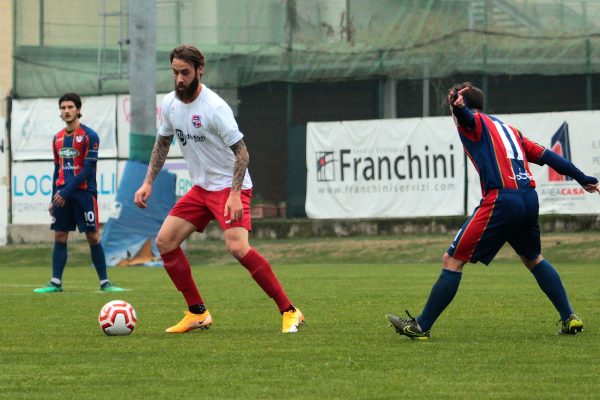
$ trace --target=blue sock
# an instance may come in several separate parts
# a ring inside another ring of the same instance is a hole
[[[94,266],[96,270],[100,281],[107,280],[107,270],[105,256],[101,242],[97,244],[90,247],[91,257]]]
[[[62,281],[62,277],[65,266],[66,265],[68,252],[67,251],[67,243],[54,242],[54,248],[52,258],[52,277]]]
[[[462,275],[462,272],[457,272],[443,269],[437,281],[433,286],[427,302],[420,316],[417,317],[417,321],[422,330],[425,331],[429,331],[439,316],[450,303],[453,299],[458,289]]]
[[[548,261],[544,259],[530,270],[531,271],[541,289],[551,301],[559,313],[561,320],[566,320],[574,312],[569,302],[564,286],[558,273]]]

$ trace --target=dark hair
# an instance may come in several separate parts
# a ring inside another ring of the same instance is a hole
[[[176,47],[171,51],[170,56],[170,62],[172,63],[174,58],[182,60],[194,66],[195,69],[205,65],[205,58],[201,51],[195,47],[190,45],[181,45]]]
[[[470,82],[467,81],[459,84],[455,84],[450,90],[456,92],[464,88],[469,88],[463,94],[467,107],[478,110],[483,111],[485,97],[484,92],[479,88],[475,86]]]
[[[74,103],[76,109],[80,110],[82,104],[80,96],[78,94],[71,92],[63,94],[58,100],[59,106],[60,107],[63,101],[70,101]],[[81,118],[81,115],[78,111],[78,118]]]

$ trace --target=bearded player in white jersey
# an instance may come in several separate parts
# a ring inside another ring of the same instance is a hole
[[[135,194],[134,203],[144,209],[152,191],[152,184],[165,162],[172,139],[176,136],[190,174],[193,186],[174,206],[163,223],[155,241],[167,273],[188,304],[188,311],[180,322],[165,331],[172,333],[183,333],[191,330],[208,328],[213,320],[203,301],[192,275],[190,265],[179,245],[195,231],[202,232],[211,219],[216,219],[223,230],[226,248],[250,273],[252,277],[259,285],[276,303],[282,315],[282,333],[295,333],[304,321],[304,315],[291,303],[268,262],[249,243],[248,237],[251,229],[250,206],[252,194],[252,181],[247,170],[249,155],[231,109],[221,97],[200,82],[205,64],[205,56],[194,46],[181,45],[172,50],[170,57],[175,86],[175,90],[165,97],[162,104],[162,121],[153,150],[144,182]]]

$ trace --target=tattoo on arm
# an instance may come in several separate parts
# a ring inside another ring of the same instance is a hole
[[[241,190],[247,168],[249,161],[249,154],[246,146],[242,139],[230,147],[233,152],[235,156],[235,160],[234,167],[232,184],[231,191],[239,191]]]
[[[167,156],[172,140],[173,136],[163,136],[159,135],[154,145],[149,163],[147,172],[146,176],[146,180],[148,183],[152,183],[160,171],[163,166]]]

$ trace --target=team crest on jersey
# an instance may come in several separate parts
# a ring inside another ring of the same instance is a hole
[[[77,143],[81,143],[84,139],[84,137],[82,136],[75,136],[75,140]]]
[[[193,115],[192,118],[192,123],[195,128],[200,128],[202,125],[202,123],[200,115]]]

